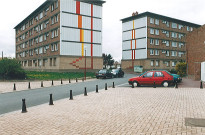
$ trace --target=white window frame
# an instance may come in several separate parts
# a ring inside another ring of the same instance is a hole
[[[177,47],[177,42],[172,41],[172,47]]]
[[[159,25],[159,19],[155,19],[155,24],[158,25]]]
[[[172,22],[172,28],[176,29],[177,27],[177,23]]]
[[[154,55],[154,50],[152,49],[150,49],[150,55]]]
[[[172,61],[172,67],[175,67],[177,62],[176,61]]]
[[[155,39],[155,45],[159,45],[159,40],[157,39]]]
[[[166,56],[169,56],[169,51],[166,51]]]
[[[159,30],[157,29],[155,29],[155,35],[159,35]]]
[[[171,56],[173,57],[177,57],[177,51],[171,51]]]
[[[154,24],[154,18],[150,18],[150,24]]]
[[[154,35],[154,29],[152,28],[150,28],[150,34]]]
[[[156,49],[155,51],[155,55],[159,55],[159,50]]]
[[[151,60],[150,63],[150,64],[153,68],[154,64],[154,60]]]
[[[159,60],[156,60],[155,62],[155,66],[158,67],[159,65]]]
[[[154,45],[154,39],[150,39],[150,44],[153,45]]]

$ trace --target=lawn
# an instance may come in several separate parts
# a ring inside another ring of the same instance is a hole
[[[44,72],[30,71],[26,71],[26,77],[27,75],[26,79],[35,80],[52,80],[67,79],[82,78],[84,77],[84,73],[76,72],[68,72],[64,73],[54,72]],[[95,77],[95,73],[87,72],[86,75],[86,77],[89,77],[94,78]]]

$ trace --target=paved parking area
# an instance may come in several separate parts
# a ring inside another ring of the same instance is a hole
[[[185,118],[196,118],[200,119],[205,118],[205,89],[193,88],[182,88],[178,89],[172,88],[126,88],[118,87],[114,89],[110,88],[106,91],[102,90],[97,93],[93,92],[88,94],[86,97],[82,95],[74,97],[74,100],[64,99],[65,100],[54,101],[54,106],[50,106],[46,104],[30,108],[27,108],[28,112],[24,114],[19,111],[6,114],[0,116],[0,134],[3,135],[13,134],[28,135],[56,135],[79,134],[85,135],[88,134],[104,135],[108,134],[149,135],[205,135],[205,128],[201,127],[195,127],[185,126]]]

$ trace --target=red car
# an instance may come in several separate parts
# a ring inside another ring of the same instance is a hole
[[[171,82],[172,84],[173,80],[173,76],[169,74],[165,71],[148,71],[142,74],[138,77],[134,77],[129,79],[128,81],[131,86],[133,84],[134,86],[147,85],[153,85],[155,81],[156,86],[157,85],[161,85],[165,87],[168,87]]]

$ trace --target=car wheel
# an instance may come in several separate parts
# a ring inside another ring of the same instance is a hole
[[[139,87],[139,83],[137,82],[133,82],[134,87]]]
[[[161,84],[165,87],[168,87],[169,85],[170,84],[166,81],[165,81]]]

